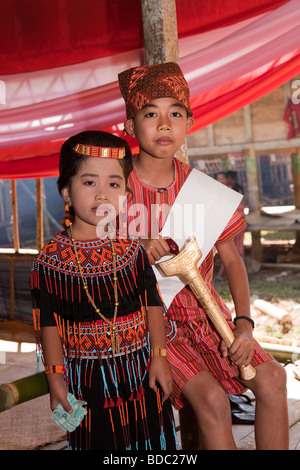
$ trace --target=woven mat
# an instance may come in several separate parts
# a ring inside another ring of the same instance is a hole
[[[66,433],[58,427],[58,425],[52,420],[49,404],[49,396],[47,395],[16,406],[0,414],[0,450],[32,450],[41,448],[49,444],[61,441],[66,439]]]
[[[49,394],[20,404],[10,409],[0,413],[0,450],[29,450],[38,449],[50,444],[61,441],[66,439],[66,433],[52,420],[49,399]],[[6,353],[5,358],[5,364],[0,364],[0,383],[7,383],[34,374],[36,370],[36,358],[35,353]]]

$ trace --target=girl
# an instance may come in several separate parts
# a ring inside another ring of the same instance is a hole
[[[161,302],[157,290],[155,277],[144,249],[137,239],[119,237],[118,232],[112,233],[107,223],[112,215],[119,213],[120,200],[125,199],[127,179],[132,168],[132,156],[128,145],[124,140],[107,133],[96,131],[87,131],[73,136],[63,144],[60,155],[58,188],[66,203],[65,230],[56,234],[44,247],[34,261],[31,282],[36,330],[40,335],[40,340],[49,387],[51,409],[57,414],[60,409],[75,419],[81,404],[85,415],[77,428],[68,435],[70,449],[176,449],[176,438],[169,396],[172,388],[172,379],[166,356],[166,342]]]

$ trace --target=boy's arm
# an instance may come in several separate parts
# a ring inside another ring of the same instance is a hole
[[[159,235],[157,238],[153,238],[142,239],[142,242],[145,248],[149,258],[151,265],[153,265],[158,261],[164,256],[168,255],[170,252],[170,248],[168,244],[164,238]]]
[[[236,316],[246,316],[251,318],[250,311],[250,296],[247,272],[243,260],[237,251],[233,240],[232,240],[217,247],[219,255],[221,259],[227,277],[228,283],[235,307]],[[230,359],[237,365],[242,367],[248,365],[251,361],[253,355],[254,343],[252,332],[252,326],[250,322],[245,319],[240,319],[236,324],[234,332],[235,340],[228,352]],[[222,355],[227,356],[227,349],[223,341],[221,347]]]
[[[164,393],[163,400],[164,401],[169,397],[172,390],[172,374],[166,356],[156,356],[151,358],[151,361],[149,373],[149,386],[156,391],[156,382],[157,380],[160,384]],[[148,307],[147,320],[151,349],[158,348],[166,349],[166,338],[162,306],[152,306],[152,307]]]
[[[56,326],[41,327],[41,343],[45,365],[64,366],[63,355],[63,351],[61,342],[58,331]],[[47,379],[49,387],[50,397],[50,405],[52,412],[59,402],[69,414],[73,411],[67,399],[67,389],[63,374],[59,373],[52,373],[47,375]]]

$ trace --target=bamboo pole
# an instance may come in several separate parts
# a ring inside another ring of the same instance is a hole
[[[0,412],[7,410],[18,404],[31,400],[44,395],[48,393],[48,384],[45,373],[41,372],[21,379],[13,382],[0,385]]]
[[[44,395],[49,392],[47,379],[44,371],[36,374],[23,378],[13,382],[0,385],[0,412],[7,410],[17,405]],[[193,449],[201,449],[198,426],[193,427],[194,414],[191,408],[188,406],[183,408],[180,413],[180,422],[181,432],[185,430],[183,437],[185,443],[184,450]],[[283,362],[290,361],[295,362],[300,360],[300,348],[288,345],[263,342],[259,341],[259,343],[264,350],[271,353],[276,360]],[[187,412],[182,413],[183,409]]]
[[[264,342],[260,342],[261,347],[267,352],[271,354],[274,358],[280,362],[292,361],[293,363],[299,360],[300,360],[300,348],[292,346],[280,344],[276,344]]]

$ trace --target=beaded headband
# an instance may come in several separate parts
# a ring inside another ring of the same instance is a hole
[[[75,145],[74,150],[75,152],[86,156],[103,158],[122,159],[124,158],[125,154],[125,149],[124,147],[120,148],[104,147],[95,146],[91,145],[85,145],[79,143]]]

